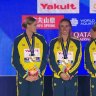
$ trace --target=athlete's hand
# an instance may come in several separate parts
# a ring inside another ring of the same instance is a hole
[[[26,80],[30,82],[38,80],[39,77],[37,76],[27,76],[25,80]]]
[[[32,79],[32,81],[35,81],[39,79],[39,77],[37,76],[33,76]]]
[[[26,81],[30,81],[31,83],[32,79],[31,76],[27,76],[25,79]]]
[[[74,76],[73,74],[71,77],[70,75],[70,81]]]
[[[66,81],[70,79],[70,75],[65,73],[61,73],[60,76],[63,80],[67,80]]]

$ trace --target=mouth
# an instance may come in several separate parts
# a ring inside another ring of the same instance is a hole
[[[69,33],[66,31],[61,32],[64,34],[65,34]]]
[[[62,35],[67,35],[67,33],[63,33]]]
[[[67,31],[64,31],[65,34]]]

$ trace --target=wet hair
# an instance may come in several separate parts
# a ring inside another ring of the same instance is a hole
[[[27,25],[31,25],[32,23],[36,21],[36,19],[30,16],[28,17],[27,17],[25,21],[22,25],[22,27],[27,28]]]
[[[68,22],[71,28],[72,26],[71,21],[69,19],[65,18],[61,19],[61,21],[59,23],[59,30],[60,30],[60,24],[63,22]],[[61,32],[59,31],[59,35],[58,39],[61,43],[62,39],[62,35]],[[69,35],[68,38],[70,38],[71,31],[70,33],[69,31]]]

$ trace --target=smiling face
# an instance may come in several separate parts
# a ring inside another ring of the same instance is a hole
[[[59,25],[61,35],[68,36],[69,35],[71,30],[71,26],[69,22],[67,21],[63,21],[60,23],[60,27]]]

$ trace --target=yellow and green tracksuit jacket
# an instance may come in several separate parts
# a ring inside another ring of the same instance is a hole
[[[96,76],[96,39],[92,39],[87,45],[85,49],[85,68],[91,76],[92,77],[96,77],[95,74]]]
[[[38,61],[32,62],[28,62],[26,58],[25,57],[27,56],[25,52],[29,51],[29,47],[25,38],[25,32],[24,32],[15,39],[12,53],[12,63],[16,69],[18,73],[19,76],[25,78],[28,74],[27,75],[27,70],[29,70],[34,66],[35,66],[39,69],[41,74],[40,73],[40,78],[43,74],[44,76],[44,73],[46,66],[48,50],[48,47],[46,42],[44,38],[42,38],[44,37],[40,35],[36,33],[35,34],[35,39],[34,50],[37,49],[39,50],[39,53],[36,54],[40,57],[36,57],[38,58],[36,60]],[[32,38],[30,42],[31,44],[32,42]]]
[[[49,58],[50,62],[50,66],[54,73],[54,77],[56,78],[60,78],[60,74],[62,71],[63,65],[62,64],[58,64],[57,61],[57,54],[58,52],[62,52],[62,49],[61,44],[58,40],[58,36],[57,38],[53,39],[50,44],[50,55],[49,56],[50,60]],[[68,72],[70,75],[73,75],[77,73],[79,65],[80,65],[81,57],[82,53],[81,48],[81,44],[79,40],[75,38],[70,38],[69,48],[68,49],[68,53],[70,53],[70,51],[73,55],[74,56],[70,59],[72,59],[71,62],[72,66]],[[66,45],[65,43],[64,45]]]

